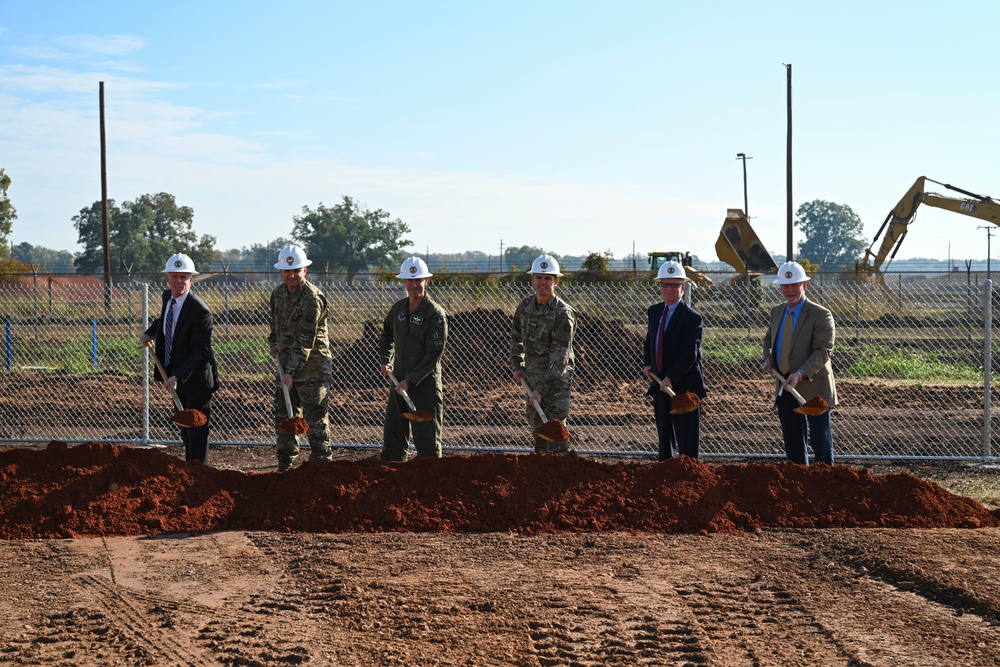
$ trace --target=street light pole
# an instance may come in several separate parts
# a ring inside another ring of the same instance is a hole
[[[747,183],[747,176],[746,159],[752,159],[752,157],[747,157],[743,152],[737,154],[737,159],[742,160],[743,164],[743,178],[744,200],[744,213],[748,221],[750,218],[748,208]]]

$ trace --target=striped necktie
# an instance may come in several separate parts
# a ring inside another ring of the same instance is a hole
[[[171,299],[167,308],[165,319],[164,344],[164,365],[169,365],[170,363],[172,345],[175,299]]]
[[[792,342],[793,324],[792,310],[788,309],[782,330],[781,337],[779,367],[779,371],[783,374],[787,376],[789,369],[789,355]]]

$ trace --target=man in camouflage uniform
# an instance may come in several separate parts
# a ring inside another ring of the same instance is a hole
[[[513,318],[511,334],[510,359],[514,382],[519,384],[523,375],[532,391],[525,410],[534,433],[534,447],[536,452],[569,452],[568,444],[545,441],[536,434],[543,423],[532,405],[532,401],[537,401],[548,419],[566,420],[570,411],[571,386],[575,371],[573,344],[575,317],[572,307],[554,294],[560,275],[558,262],[551,255],[541,255],[533,263],[530,273],[534,294],[520,301]]]
[[[430,412],[434,418],[425,422],[412,422],[413,442],[419,457],[441,458],[442,453],[443,407],[443,391],[440,360],[447,341],[447,313],[427,296],[426,289],[431,274],[425,262],[416,256],[403,261],[398,278],[404,280],[408,296],[398,301],[393,305],[384,321],[379,347],[382,374],[388,377],[391,372],[400,385],[390,394],[385,414],[383,447],[380,458],[384,461],[406,461],[411,422],[401,414],[408,409],[400,392],[406,392],[418,410]]]
[[[288,388],[295,415],[303,417],[309,426],[307,434],[311,450],[310,460],[331,460],[328,412],[328,396],[332,365],[327,333],[328,306],[325,297],[318,288],[306,280],[307,267],[311,264],[302,248],[295,245],[287,245],[280,251],[275,268],[279,270],[283,283],[272,292],[270,298],[270,355],[280,360],[284,374],[277,385],[273,401],[273,413],[277,443],[276,450],[279,471],[286,471],[298,455],[299,446],[296,437],[276,427],[288,417],[282,386]]]

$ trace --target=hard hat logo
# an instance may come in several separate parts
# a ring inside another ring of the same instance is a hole
[[[784,275],[785,278],[787,279],[791,278],[793,274],[792,273],[791,271],[786,271]]]
[[[542,263],[541,261],[540,267],[544,270],[548,269],[548,263],[543,261]]]
[[[176,268],[180,268],[183,264],[180,260],[175,260],[174,263],[174,267]]]

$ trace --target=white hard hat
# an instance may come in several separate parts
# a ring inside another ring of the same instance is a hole
[[[531,270],[527,273],[534,274],[544,274],[558,276],[562,276],[558,262],[552,255],[544,254],[536,258],[532,264]]]
[[[809,281],[810,279],[806,274],[804,269],[798,262],[790,261],[783,264],[778,271],[778,277],[774,282],[775,285],[779,285],[794,284]]]
[[[671,260],[666,262],[658,269],[657,280],[670,279],[680,279],[687,281],[688,279],[684,268],[680,263]]]
[[[297,245],[292,244],[284,246],[279,253],[277,262],[273,267],[279,270],[293,270],[306,267],[312,264],[311,260],[307,259],[304,249]]]
[[[423,260],[418,257],[410,257],[402,263],[399,274],[396,277],[400,279],[421,279],[430,277],[433,275],[429,270],[427,265]]]
[[[193,275],[197,275],[193,261],[188,255],[182,253],[178,253],[173,255],[167,260],[165,268],[162,273],[185,273]]]

